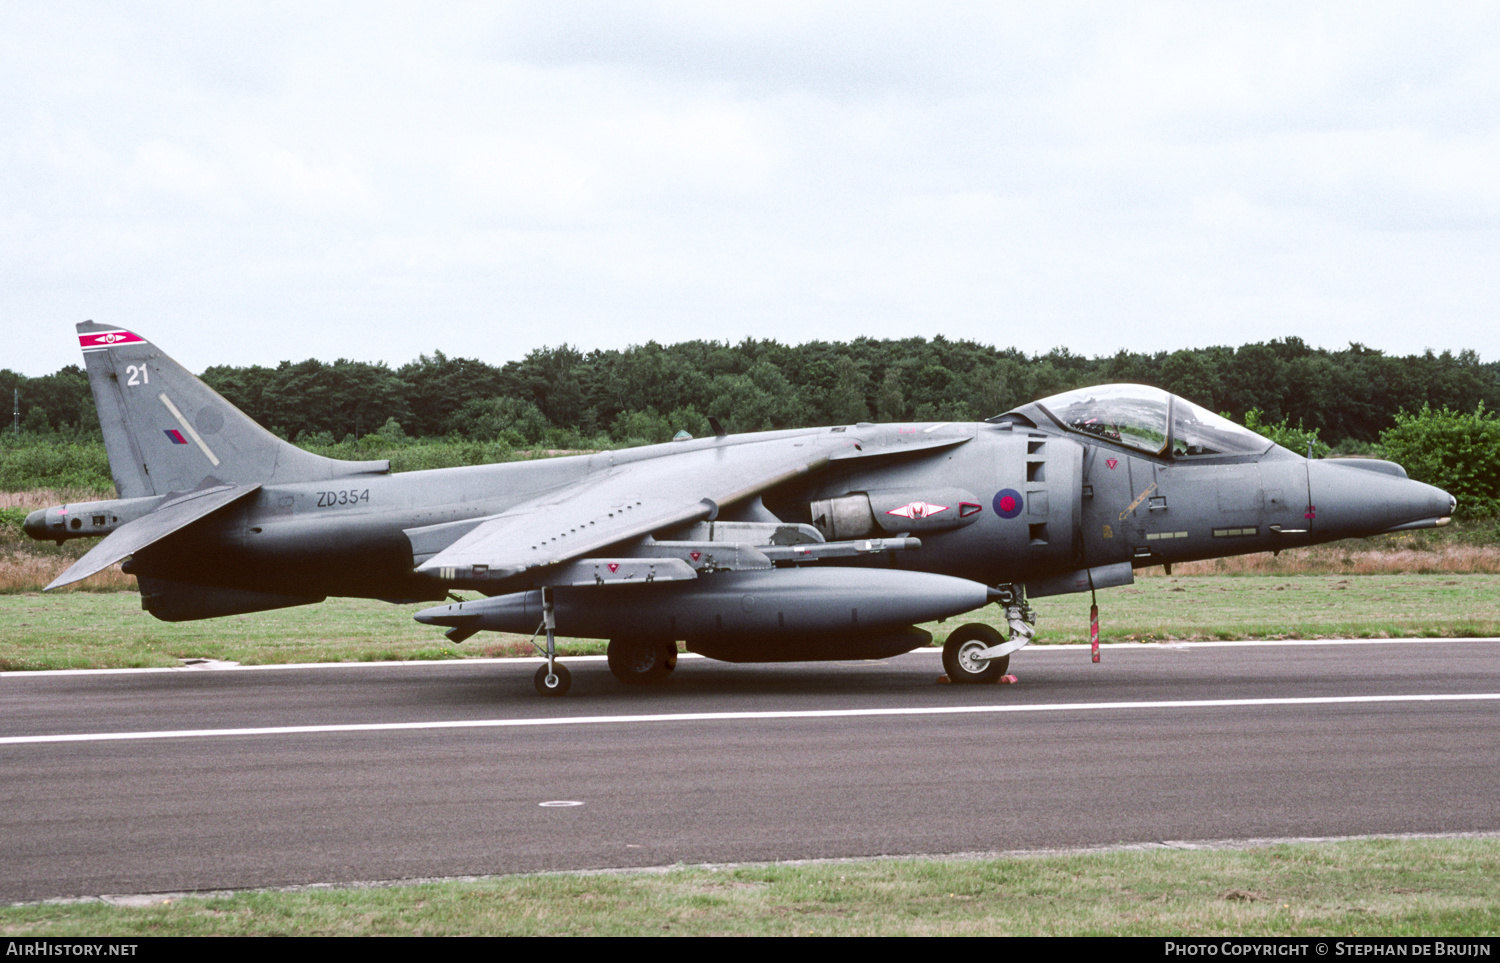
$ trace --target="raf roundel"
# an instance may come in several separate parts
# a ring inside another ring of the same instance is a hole
[[[997,515],[1005,519],[1016,518],[1023,510],[1023,502],[1021,494],[1017,491],[1012,489],[1003,489],[996,494],[993,501],[993,506]]]

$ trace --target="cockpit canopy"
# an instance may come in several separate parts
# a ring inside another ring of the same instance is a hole
[[[1181,458],[1260,454],[1271,448],[1271,441],[1195,404],[1157,388],[1133,384],[1113,384],[1080,389],[1053,395],[1017,410],[1025,416],[1034,408],[1063,428],[1154,455]]]

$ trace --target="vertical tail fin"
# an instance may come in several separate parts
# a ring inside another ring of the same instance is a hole
[[[387,461],[344,462],[309,453],[272,435],[145,339],[129,331],[89,321],[76,325],[114,479],[120,498],[195,490],[208,479],[233,484],[308,481],[390,470]]]

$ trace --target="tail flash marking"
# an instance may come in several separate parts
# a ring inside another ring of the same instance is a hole
[[[120,330],[112,330],[107,332],[83,334],[79,337],[81,348],[86,351],[106,348],[116,344],[144,342],[143,338],[131,332]]]
[[[198,433],[184,417],[165,393],[160,393],[159,399],[176,419],[181,427],[203,452],[214,467],[219,467],[220,461]]]

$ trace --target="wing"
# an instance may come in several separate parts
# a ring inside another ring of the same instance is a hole
[[[582,557],[611,545],[675,525],[716,517],[721,509],[827,465],[831,453],[848,445],[841,438],[835,441],[805,436],[746,443],[713,445],[614,466],[561,491],[534,499],[483,521],[419,565],[416,570],[447,580],[498,580]]]

